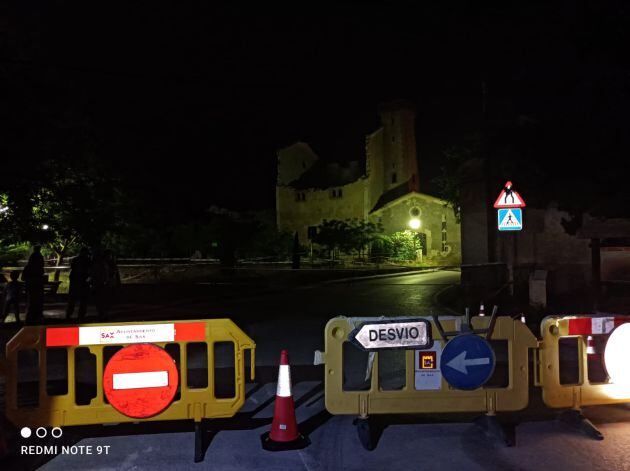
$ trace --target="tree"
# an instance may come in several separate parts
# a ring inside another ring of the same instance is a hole
[[[106,231],[115,225],[115,208],[120,197],[113,179],[100,172],[101,167],[94,159],[86,158],[81,162],[72,162],[68,160],[48,160],[34,167],[28,176],[14,182],[4,189],[1,202],[3,210],[0,214],[0,243],[6,244],[28,242],[46,247],[55,255],[57,267],[72,247],[79,244],[96,245],[100,243]]]
[[[322,246],[334,255],[337,250],[349,254],[354,252],[362,256],[366,250],[383,230],[381,224],[355,219],[349,220],[324,220],[317,228],[317,233],[312,241]]]
[[[465,162],[479,156],[480,148],[480,141],[478,136],[474,136],[469,142],[459,145],[453,145],[443,150],[443,163],[440,167],[440,174],[433,179],[433,183],[437,188],[438,196],[447,202],[447,206],[453,209],[456,218],[459,222],[460,217],[461,197],[461,189],[465,181],[465,177],[462,167]]]
[[[397,232],[390,236],[392,251],[392,257],[401,260],[416,260],[416,252],[420,247],[420,246],[417,240],[417,234],[408,230]]]

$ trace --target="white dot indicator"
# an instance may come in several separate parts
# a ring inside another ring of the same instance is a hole
[[[35,433],[38,438],[45,438],[47,434],[47,432],[46,428],[42,427],[38,427]]]
[[[51,435],[55,438],[59,438],[61,437],[63,433],[61,428],[59,427],[54,427],[51,431]]]
[[[23,427],[20,432],[21,436],[24,438],[28,438],[31,436],[32,432],[30,428],[28,427]]]

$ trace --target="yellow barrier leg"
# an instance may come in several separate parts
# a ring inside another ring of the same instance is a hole
[[[507,427],[506,424],[502,424],[497,418],[496,414],[490,412],[479,417],[475,420],[475,424],[482,429],[487,437],[498,441],[510,447],[515,445],[515,431],[513,426]]]
[[[205,451],[203,445],[203,434],[204,428],[201,421],[195,421],[194,424],[195,438],[194,461],[195,463],[202,462],[204,457]]]
[[[603,440],[604,436],[595,426],[590,420],[583,416],[580,409],[573,409],[561,412],[558,418],[562,422],[572,428],[596,440]]]
[[[359,417],[353,422],[357,429],[357,434],[362,446],[368,451],[372,451],[376,448],[385,427],[373,417]]]

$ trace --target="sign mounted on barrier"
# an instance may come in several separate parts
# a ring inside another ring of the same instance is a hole
[[[205,337],[205,324],[201,322],[182,322],[180,323],[149,324],[109,325],[89,326],[55,327],[46,329],[46,347],[59,347],[89,345],[137,343],[192,341],[203,341]]]
[[[415,352],[415,365],[414,384],[415,390],[440,390],[442,382],[441,365],[442,343],[438,341],[434,343],[432,348],[427,350],[419,350]]]
[[[364,350],[368,351],[390,349],[426,349],[432,346],[431,328],[429,322],[424,319],[398,319],[395,320],[367,322],[362,324],[349,334],[349,339]]]
[[[478,335],[470,334],[461,334],[448,341],[443,350],[441,359],[442,365],[442,373],[446,381],[456,389],[469,390],[477,389],[487,382],[494,372],[495,362],[495,354],[487,341]]]
[[[163,411],[172,401],[177,391],[179,380],[177,369],[173,358],[163,349],[151,344],[136,344],[127,346],[114,354],[105,367],[103,381],[104,392],[110,404],[117,410],[128,417],[137,418],[145,418],[153,416]]]

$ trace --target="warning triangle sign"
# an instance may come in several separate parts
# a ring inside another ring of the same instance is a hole
[[[526,206],[525,202],[518,192],[512,189],[512,185],[511,182],[507,182],[494,204],[494,208],[521,208]]]

